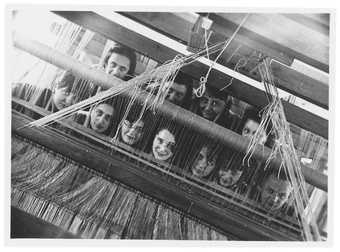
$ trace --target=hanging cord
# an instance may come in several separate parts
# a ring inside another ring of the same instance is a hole
[[[182,57],[177,57],[168,63],[164,64],[157,68],[146,72],[126,82],[120,83],[109,89],[96,95],[71,106],[63,109],[57,112],[23,126],[22,128],[28,126],[44,126],[67,117],[77,112],[78,110],[87,108],[94,104],[111,98],[131,89],[136,85],[141,85],[150,81],[150,76],[160,81],[156,82],[156,87],[160,87],[152,103],[151,107],[154,111],[164,101],[167,92],[171,86],[167,82],[171,84],[180,68],[192,62],[206,54],[206,48],[197,53]],[[224,42],[218,43],[209,48],[210,53],[220,51],[223,45],[224,45],[223,51],[228,45],[233,37],[234,38],[236,33],[229,39],[228,43]],[[245,20],[245,18],[236,31],[237,32]],[[222,54],[222,50],[218,57]],[[213,63],[210,68],[211,71]]]
[[[196,89],[194,89],[194,92],[197,98],[202,97],[206,89],[206,85],[208,78],[209,75],[212,69],[220,57],[233,40],[240,29],[243,26],[250,14],[248,13],[247,13],[238,26],[232,35],[226,42],[222,50],[221,51],[212,63],[209,68],[205,76],[200,78],[200,86]]]
[[[301,171],[301,165],[295,150],[293,140],[291,135],[290,128],[285,116],[283,106],[281,100],[278,95],[278,92],[270,66],[271,60],[265,58],[258,69],[265,87],[269,103],[263,111],[263,115],[260,125],[251,141],[250,141],[244,161],[248,158],[248,164],[250,158],[253,154],[262,134],[268,126],[269,122],[272,124],[272,131],[274,134],[276,140],[269,157],[266,161],[265,169],[268,169],[271,161],[278,156],[281,158],[282,162],[277,173],[284,172],[287,176],[288,180],[291,185],[294,198],[294,205],[295,205],[300,218],[298,218],[299,223],[302,228],[305,239],[309,241],[312,240],[320,240],[320,236],[315,221],[309,221],[308,216],[312,215],[311,210],[306,189],[306,184]]]

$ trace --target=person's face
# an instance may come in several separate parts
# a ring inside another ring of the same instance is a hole
[[[143,133],[144,123],[144,122],[140,120],[133,123],[127,120],[124,120],[122,127],[121,133],[121,137],[123,141],[127,144],[132,145],[136,144],[141,138]]]
[[[177,105],[182,105],[183,102],[187,91],[187,87],[184,85],[179,84],[174,82],[168,91],[166,99],[171,102]]]
[[[175,136],[166,129],[162,129],[164,130],[159,131],[157,135],[155,136],[152,147],[153,154],[155,158],[159,160],[164,161],[168,160],[173,154],[173,148],[175,144]]]
[[[106,73],[114,76],[118,78],[122,79],[125,77],[129,70],[130,66],[130,62],[129,58],[123,55],[115,53],[112,53],[112,54],[108,60],[107,65],[105,71]]]
[[[203,146],[197,156],[194,162],[191,171],[192,169],[192,174],[197,177],[202,178],[206,177],[212,172],[216,165],[216,160],[217,156],[215,155],[212,157],[208,157],[209,155],[209,150],[207,146]]]
[[[242,132],[242,136],[246,137],[250,139],[254,136],[259,126],[259,123],[253,120],[249,119],[248,119],[243,128]],[[264,144],[266,142],[267,138],[265,132],[263,132],[260,139],[259,144]]]
[[[281,208],[288,199],[291,192],[291,187],[289,182],[288,181],[280,180],[273,175],[271,175],[266,181],[263,187],[261,194],[261,201],[262,205],[266,210],[271,211],[275,211]]]
[[[74,102],[74,93],[68,91],[68,87],[64,87],[60,88],[55,88],[52,98],[52,100],[57,109],[60,110],[69,106],[73,104]]]
[[[218,174],[218,183],[223,186],[225,187],[229,187],[235,184],[240,178],[242,174],[242,171],[240,170],[234,170],[230,169],[228,170],[220,170]]]
[[[107,104],[98,104],[91,112],[90,118],[91,116],[90,122],[91,128],[98,133],[102,133],[106,131],[110,125],[111,120],[113,116],[114,111],[113,107]]]
[[[226,104],[224,100],[217,98],[213,97],[213,96],[206,92],[203,97],[200,98],[199,103],[200,108],[202,116],[207,119],[209,120],[213,120],[224,111]]]

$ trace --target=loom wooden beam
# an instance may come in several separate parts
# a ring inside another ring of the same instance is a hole
[[[291,235],[261,224],[234,211],[228,210],[216,202],[214,196],[204,194],[199,188],[191,187],[184,190],[175,181],[168,177],[163,177],[153,172],[147,172],[135,164],[123,160],[110,154],[112,151],[96,145],[91,145],[86,142],[68,135],[65,135],[47,127],[43,128],[24,128],[17,130],[33,120],[14,111],[12,112],[12,132],[17,135],[26,138],[90,168],[95,171],[121,182],[131,187],[177,208],[188,214],[195,216],[216,227],[226,235],[231,234],[239,239],[261,241],[267,240],[290,241],[299,239],[297,236]]]
[[[329,105],[329,91],[328,84],[323,83],[317,80],[311,78],[305,75],[278,62],[272,60],[272,70],[278,87],[291,93],[294,95],[302,98],[326,109],[328,109]]]
[[[23,50],[39,58],[63,69],[71,70],[82,78],[90,80],[104,88],[109,88],[123,81],[113,76],[108,75],[99,70],[82,64],[76,60],[36,41],[28,40],[17,35],[14,40],[14,45],[18,48]],[[159,112],[163,114],[177,122],[214,139],[218,139],[222,143],[240,152],[245,152],[249,143],[249,140],[234,132],[218,125],[169,102],[166,101],[158,108]],[[317,172],[306,170],[310,168],[302,166],[302,172],[305,177],[306,181],[327,192],[327,176]],[[267,160],[272,150],[266,147],[258,146],[254,153],[254,157],[259,160]],[[142,92],[136,99],[143,103],[146,100],[147,94]],[[277,159],[274,163],[277,168],[279,168],[281,164],[281,160]],[[123,93],[128,96],[133,96],[133,92],[129,91]],[[309,116],[306,112],[301,114],[301,116],[305,115],[302,119]]]
[[[310,13],[312,14],[304,13],[305,14],[288,13],[282,13],[281,15],[292,20],[301,24],[320,33],[324,34],[329,37],[329,28],[330,22],[329,17],[330,15],[325,13],[317,14]]]
[[[146,36],[128,29],[104,17],[92,12],[55,11],[55,13],[75,23],[100,34],[108,38],[132,48],[159,62],[164,62],[173,58],[180,53],[174,49],[151,39]],[[293,105],[288,107],[284,101],[285,110],[289,122],[323,137],[328,139],[328,121],[321,117],[312,113],[305,113],[305,110]],[[249,85],[244,81],[235,80],[229,89],[235,97],[255,106],[260,108],[267,104],[265,92],[253,86]],[[228,75],[218,70],[214,70],[210,73],[208,84],[220,88],[224,87],[229,82],[230,78]],[[200,75],[208,70],[208,65],[201,62],[195,62],[181,69],[198,80]],[[238,73],[234,74],[239,77],[251,81],[255,81]],[[308,120],[301,120],[298,118],[303,118]]]
[[[296,71],[287,66],[292,64],[292,59],[283,59],[283,54],[278,51],[273,52],[273,49],[267,47],[263,44],[259,45],[253,41],[248,42],[253,46],[252,50],[260,51],[265,55],[277,60],[273,62],[273,73],[280,88],[306,100],[324,108],[328,109],[328,83],[324,84],[317,80]],[[194,24],[195,18],[194,14],[186,13],[147,12],[123,12],[122,14],[139,22],[144,24],[149,27],[187,44],[190,36],[190,30]],[[209,39],[209,44],[214,44],[226,40],[225,29],[224,27],[224,35],[214,32]],[[250,40],[250,39],[241,34],[236,36],[234,40],[240,45],[244,45],[247,47],[246,42]],[[232,64],[236,64],[238,57],[232,57],[230,61]],[[249,50],[251,48],[240,48],[239,53]],[[242,73],[252,78],[257,77],[243,71]],[[222,32],[222,26],[218,29]],[[218,24],[214,24],[214,25],[219,27]],[[278,62],[284,63],[280,65]],[[231,52],[227,55],[230,56]]]
[[[255,13],[250,15],[247,21],[240,30],[240,34],[244,35],[262,43],[270,47],[275,48],[285,54],[293,58],[296,58],[323,71],[328,72],[329,70],[329,36],[319,32],[280,14],[268,14],[270,13],[260,14]],[[234,30],[241,21],[245,13],[212,13],[209,17],[223,27],[228,27]]]
[[[122,14],[168,35],[187,43],[190,35],[190,31],[194,24],[196,18],[193,14],[189,13],[178,13],[156,12],[122,12]],[[252,46],[251,48],[265,53],[267,55],[287,65],[289,65],[293,62],[293,58],[287,56],[278,51],[266,46],[262,43],[259,43],[239,33],[234,40],[238,43],[243,45],[247,47]],[[233,34],[234,30],[232,30],[228,27],[223,27],[213,22],[211,30],[214,31],[209,39],[209,43],[214,44],[219,42],[224,41]]]

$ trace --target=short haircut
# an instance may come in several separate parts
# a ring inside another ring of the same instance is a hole
[[[244,127],[248,120],[252,120],[260,124],[262,119],[261,114],[260,116],[260,111],[255,108],[251,107],[252,108],[247,108],[244,113],[240,123],[240,128],[239,126],[238,132],[241,134]],[[272,137],[274,136],[271,136],[272,124],[269,119],[269,121],[266,122],[265,127],[265,132],[267,136],[267,142],[270,137]]]
[[[272,176],[279,180],[285,181],[289,182],[288,176],[285,169],[282,168],[278,169],[275,168],[271,165],[270,164],[267,168],[267,170],[265,172],[264,182],[265,182],[269,179],[268,178]]]
[[[126,116],[126,120],[128,120],[130,122],[136,122],[139,118],[141,113],[141,109],[143,109],[139,106],[132,106],[129,111],[128,115]],[[144,111],[143,116],[142,114],[141,121],[143,121],[145,125],[146,124],[151,120],[151,115],[149,111]]]
[[[226,105],[228,100],[229,94],[224,91],[218,90],[217,88],[207,85],[206,86],[206,93],[208,93],[216,98],[220,99],[226,102]]]
[[[135,71],[137,58],[136,55],[136,53],[131,49],[125,46],[118,44],[111,48],[110,48],[108,52],[103,61],[103,67],[105,68],[107,67],[108,61],[112,54],[114,53],[122,55],[128,58],[130,62],[129,70],[128,70],[127,74],[127,78],[124,79],[128,79],[132,77]]]

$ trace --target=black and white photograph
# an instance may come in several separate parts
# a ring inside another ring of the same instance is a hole
[[[330,121],[332,117],[332,77],[334,69],[330,54],[334,48],[334,9],[311,9],[269,10],[202,8],[125,8],[114,6],[18,6],[7,6],[9,51],[5,60],[8,70],[10,135],[8,146],[10,154],[8,208],[9,240],[18,242],[32,239],[79,240],[220,241],[226,248],[230,242],[267,241],[328,243],[330,234],[329,197],[329,176],[334,168],[329,156]]]

